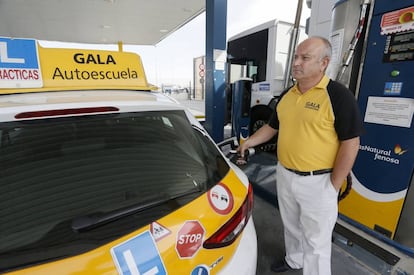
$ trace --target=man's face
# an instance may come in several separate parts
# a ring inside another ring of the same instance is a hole
[[[292,71],[292,76],[298,81],[304,80],[309,79],[307,80],[319,79],[323,76],[325,69],[328,65],[329,59],[325,57],[321,58],[323,50],[323,45],[320,41],[316,40],[308,39],[298,45],[297,49],[295,53]]]

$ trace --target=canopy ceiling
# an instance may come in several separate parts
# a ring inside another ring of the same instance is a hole
[[[83,43],[102,44],[116,44],[120,41],[124,44],[141,45],[154,45],[185,24],[205,10],[205,0],[65,0],[0,0],[0,36],[20,38],[32,38],[42,40]]]

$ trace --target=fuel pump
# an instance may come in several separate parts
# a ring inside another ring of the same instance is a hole
[[[414,189],[413,182],[414,160],[414,129],[412,120],[414,108],[414,6],[412,1],[396,0],[377,0],[370,3],[366,33],[358,53],[361,59],[346,73],[343,68],[336,68],[335,74],[342,75],[342,80],[346,79],[348,86],[355,91],[360,109],[364,119],[365,134],[361,138],[360,149],[352,173],[353,186],[348,196],[339,203],[339,211],[342,218],[360,228],[367,229],[386,242],[414,258],[414,221],[412,217],[414,210]],[[334,9],[333,25],[331,40],[334,49],[340,50],[346,40],[346,31],[356,27],[348,28],[348,19],[358,13],[352,12],[355,6],[359,8],[367,8],[366,1],[349,1],[339,1]],[[359,28],[358,21],[351,21]],[[354,79],[350,74],[356,72]]]
[[[236,137],[237,141],[242,145],[243,141],[249,137],[250,114],[251,96],[251,89],[252,79],[241,79],[232,84],[232,100],[231,113],[232,121],[231,119],[232,131],[232,136]]]

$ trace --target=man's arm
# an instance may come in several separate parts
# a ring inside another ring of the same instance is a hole
[[[356,137],[354,138],[342,141],[341,142],[336,158],[334,168],[331,176],[331,180],[334,187],[337,191],[340,189],[345,179],[351,170],[352,168],[359,150],[360,138]]]
[[[277,130],[271,127],[267,124],[263,126],[251,136],[241,144],[238,150],[240,152],[240,156],[244,159],[244,153],[247,149],[258,145],[268,141],[269,140],[277,133]]]

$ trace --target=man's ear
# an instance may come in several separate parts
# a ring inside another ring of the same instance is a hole
[[[323,70],[321,71],[325,71],[327,68],[329,64],[330,60],[330,58],[328,57],[324,57],[323,59],[322,57],[322,61],[321,59]]]

